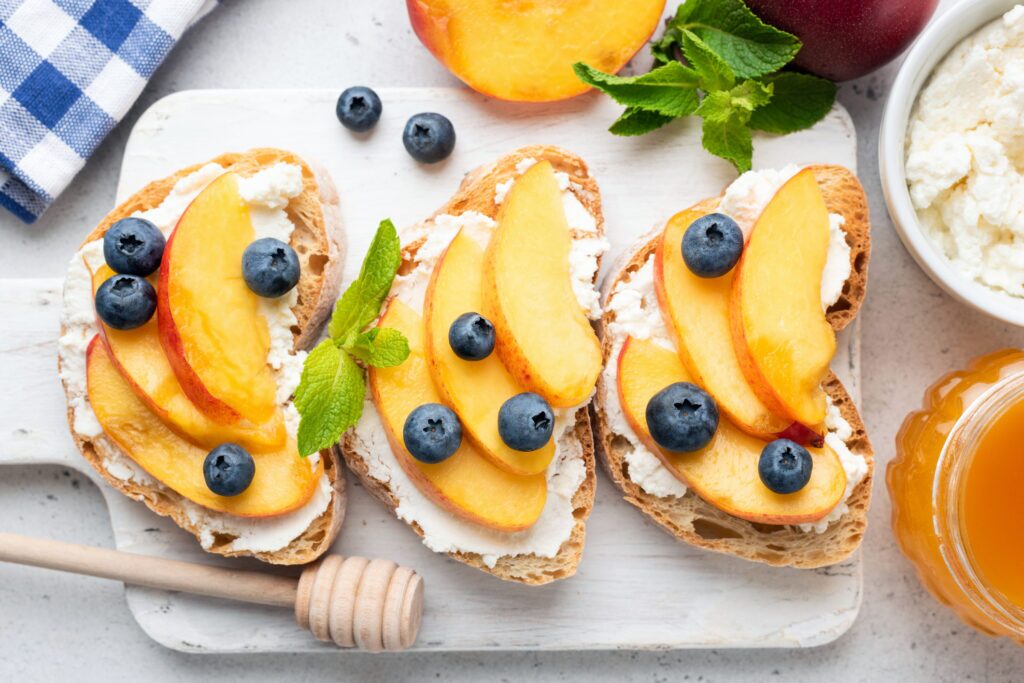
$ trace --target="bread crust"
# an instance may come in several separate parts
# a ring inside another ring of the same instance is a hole
[[[299,165],[302,169],[304,187],[302,194],[291,200],[285,210],[295,226],[290,243],[299,255],[302,268],[298,289],[298,299],[293,311],[299,323],[293,331],[294,349],[310,348],[320,336],[323,324],[339,294],[343,261],[343,237],[337,192],[330,178],[293,153],[273,148],[257,148],[246,152],[224,154],[205,162],[184,168],[165,178],[149,183],[118,206],[87,236],[82,245],[102,237],[110,226],[122,218],[160,205],[178,181],[209,163],[216,163],[243,176],[248,176],[263,168],[279,162]],[[229,550],[233,537],[214,534],[214,541],[208,552],[230,557],[250,556],[272,564],[291,565],[311,562],[327,550],[337,535],[344,517],[346,500],[345,475],[338,450],[334,447],[320,452],[332,491],[329,507],[286,547],[271,552],[235,551]],[[71,435],[83,456],[110,485],[132,499],[142,502],[155,513],[168,517],[199,540],[203,530],[188,516],[185,498],[161,484],[151,485],[117,478],[104,465],[110,458],[127,457],[105,434],[90,439],[75,432],[73,409],[69,403],[67,415]],[[58,356],[58,372],[62,362]]]
[[[547,558],[532,554],[499,557],[494,567],[487,566],[480,554],[463,552],[447,553],[454,559],[505,580],[530,585],[540,585],[573,576],[581,559],[585,537],[585,523],[592,509],[596,487],[594,443],[589,411],[584,406],[576,411],[573,438],[580,444],[586,469],[585,479],[572,498],[575,523],[570,536],[561,546],[555,557]],[[556,170],[567,173],[571,181],[570,188],[586,209],[596,219],[598,236],[603,236],[605,228],[598,187],[583,160],[567,151],[556,147],[539,145],[521,148],[491,164],[480,167],[467,174],[454,196],[423,223],[428,226],[435,217],[446,214],[458,215],[474,210],[495,220],[499,209],[494,199],[497,184],[518,176],[516,168],[521,161],[531,158],[541,161],[549,161]],[[387,484],[371,477],[353,434],[349,433],[343,437],[341,449],[348,467],[359,479],[367,490],[380,500],[394,513],[399,503]],[[404,246],[402,272],[415,268],[417,251],[423,240]],[[415,523],[410,527],[422,538],[423,530]],[[592,237],[596,233],[584,233]]]
[[[847,558],[859,547],[866,529],[874,469],[874,453],[864,424],[853,401],[839,380],[831,371],[822,385],[854,432],[847,443],[852,452],[863,456],[868,464],[868,473],[852,492],[847,502],[850,511],[823,533],[803,532],[794,527],[753,523],[730,515],[705,501],[689,489],[683,498],[659,497],[649,494],[629,478],[625,456],[631,447],[624,437],[611,431],[607,417],[606,397],[617,388],[606,386],[602,373],[593,407],[599,459],[625,499],[676,538],[694,546],[775,566],[814,568],[835,564]],[[842,167],[821,165],[812,167],[830,211],[844,216],[846,239],[851,248],[851,272],[840,298],[826,313],[826,318],[836,331],[841,330],[855,317],[865,294],[870,246],[870,231],[866,200],[862,187],[854,174]],[[602,290],[605,305],[619,283],[641,268],[655,252],[662,230],[660,226],[639,241],[637,248],[625,254],[605,279]],[[606,310],[600,325],[605,363],[612,362],[613,342],[604,331],[615,315]],[[714,211],[719,199],[713,198],[698,203],[694,208],[706,212]]]

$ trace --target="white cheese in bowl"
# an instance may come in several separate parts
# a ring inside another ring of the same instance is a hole
[[[906,175],[911,198],[924,234],[928,236],[937,251],[965,276],[992,289],[1014,297],[1024,297],[1024,5],[1018,5],[959,44],[939,64],[918,97],[907,132]]]

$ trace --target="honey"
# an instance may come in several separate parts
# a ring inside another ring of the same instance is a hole
[[[960,511],[967,553],[972,559],[981,580],[1019,608],[1024,608],[1024,512],[1021,508],[1024,499],[1024,396],[1021,396],[991,423],[973,448],[972,461],[965,476]]]
[[[968,369],[944,376],[927,391],[922,409],[908,415],[896,439],[897,455],[888,468],[887,479],[893,506],[893,530],[904,554],[912,561],[925,587],[970,625],[989,634],[1009,636],[1024,642],[1024,498],[1024,351],[1004,350],[979,358]]]

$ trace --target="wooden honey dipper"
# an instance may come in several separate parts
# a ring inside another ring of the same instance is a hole
[[[298,580],[290,577],[217,567],[0,532],[0,561],[9,562],[111,579],[137,585],[259,604],[294,608],[297,623],[321,641],[332,641],[340,647],[356,647],[371,652],[404,650],[415,642],[421,623],[423,607],[423,581],[416,572],[387,560],[329,555],[306,567]]]

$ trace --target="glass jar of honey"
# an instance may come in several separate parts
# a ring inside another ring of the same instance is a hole
[[[896,438],[897,456],[888,467],[887,480],[893,508],[892,528],[904,553],[914,564],[922,582],[931,593],[973,627],[990,634],[1008,636],[1024,642],[1024,351],[1004,350],[977,359],[968,369],[945,376],[927,391],[922,409],[908,416]]]

